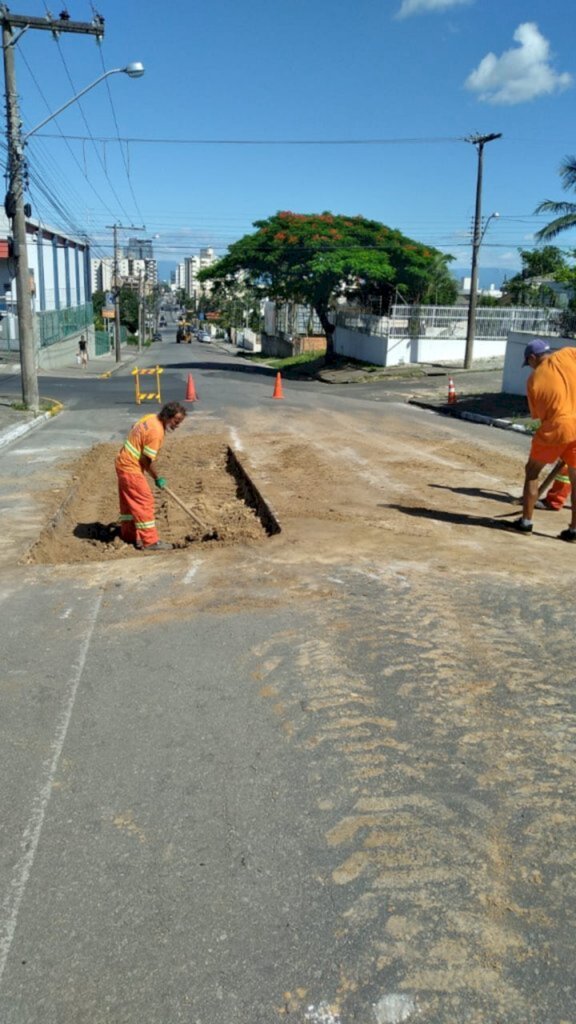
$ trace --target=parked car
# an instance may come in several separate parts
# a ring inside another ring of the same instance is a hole
[[[199,332],[197,337],[199,342],[209,342],[211,339],[211,335],[206,332]]]

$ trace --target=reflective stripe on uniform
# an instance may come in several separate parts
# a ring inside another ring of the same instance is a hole
[[[566,484],[570,484],[570,477],[566,475],[558,474],[555,478],[556,481]]]
[[[137,529],[142,530],[155,529],[156,524],[154,520],[147,522],[143,522],[135,521],[135,525]]]
[[[121,522],[129,522],[133,521],[134,517],[132,514],[120,514],[118,517],[118,521]]]
[[[140,457],[140,453],[127,439],[124,444],[124,448],[137,459],[139,460]]]
[[[152,459],[155,459],[157,456],[157,451],[145,445],[143,449],[144,454],[145,454]]]

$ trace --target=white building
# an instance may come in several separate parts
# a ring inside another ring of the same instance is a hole
[[[216,260],[214,248],[208,247],[200,249],[199,255],[194,255],[185,259],[184,268],[185,281],[183,286],[188,297],[198,300],[202,291],[210,291],[210,286],[205,284],[198,282],[197,278],[200,271],[212,265]]]
[[[54,227],[29,219],[26,225],[28,262],[30,275],[30,299],[33,313],[38,366],[51,366],[62,348],[74,351],[81,333],[91,336],[93,320],[90,287],[90,251],[87,239],[72,236]],[[11,228],[3,210],[0,210],[0,349],[14,351],[18,350],[17,298],[14,262],[11,256]]]
[[[145,285],[145,291],[150,291],[157,282],[157,265],[155,259],[135,259],[127,257],[123,257],[118,260],[118,277],[120,286],[139,287],[141,280]],[[91,264],[91,270],[92,292],[101,291],[110,291],[114,284],[114,260],[112,256],[101,259],[92,259]]]

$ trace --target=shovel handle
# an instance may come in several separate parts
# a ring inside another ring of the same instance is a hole
[[[206,533],[209,529],[204,522],[168,487],[164,486],[162,489],[198,524]]]
[[[563,465],[563,460],[559,458],[538,489],[538,498],[541,498],[544,493],[546,492]]]

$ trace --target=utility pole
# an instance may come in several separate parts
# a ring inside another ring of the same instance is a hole
[[[494,133],[483,136],[477,135],[468,137],[465,141],[472,143],[477,147],[478,157],[475,215],[473,233],[470,297],[469,302],[464,368],[470,369],[472,365],[475,334],[475,327],[478,281],[478,258],[482,237],[482,217],[481,212],[483,165],[483,150],[486,143],[501,138],[502,133]]]
[[[115,360],[117,363],[121,362],[121,343],[120,320],[120,294],[119,263],[118,230],[145,231],[145,226],[138,227],[132,225],[126,226],[116,223],[115,224],[106,226],[108,230],[113,230],[113,250],[114,254],[113,273],[113,283],[115,314],[114,324],[115,348]]]
[[[4,205],[6,213],[12,222],[12,253],[16,267],[17,308],[21,371],[22,397],[24,405],[35,413],[39,412],[39,397],[33,317],[32,313],[29,269],[27,254],[26,218],[31,215],[31,208],[24,203],[26,172],[15,71],[14,47],[24,33],[31,29],[50,31],[57,37],[62,32],[93,35],[101,39],[104,35],[104,20],[97,15],[91,23],[76,22],[69,20],[35,17],[11,13],[5,4],[0,4],[0,21],[2,32],[7,118],[8,170],[8,187]],[[21,29],[15,36],[14,29]]]

